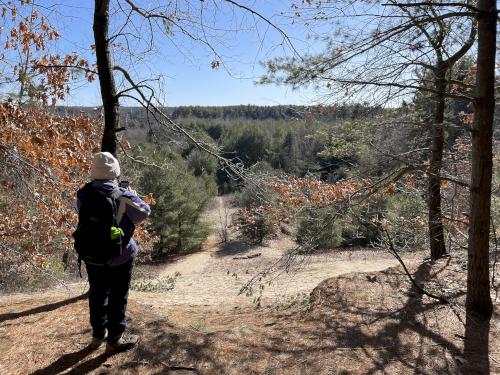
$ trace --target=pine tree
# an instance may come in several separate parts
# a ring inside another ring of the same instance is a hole
[[[151,214],[150,227],[154,233],[160,238],[159,246],[157,250],[158,254],[178,252],[188,252],[199,248],[210,232],[207,224],[201,221],[201,216],[214,194],[215,188],[213,181],[206,177],[195,177],[188,168],[184,160],[178,158],[169,167],[162,170],[151,168],[145,171],[141,181],[141,186],[144,191],[152,192],[157,204]]]

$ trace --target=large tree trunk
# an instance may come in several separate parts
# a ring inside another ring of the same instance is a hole
[[[478,0],[478,6],[480,13],[478,19],[478,47],[474,128],[472,132],[472,168],[470,188],[470,211],[468,257],[468,269],[466,307],[468,311],[489,319],[493,309],[490,295],[489,272],[489,244],[492,166],[492,146],[493,124],[495,101],[494,93],[495,71],[496,37],[496,0]]]
[[[109,0],[95,0],[95,4],[93,26],[98,73],[99,75],[100,88],[103,105],[105,121],[104,131],[102,139],[101,150],[116,154],[117,146],[116,132],[119,127],[119,104],[117,96],[109,47],[109,39],[108,35],[109,23]]]
[[[434,260],[442,257],[447,253],[445,243],[442,219],[441,202],[441,172],[444,144],[444,130],[443,126],[445,106],[446,80],[446,67],[441,64],[439,64],[435,73],[435,88],[437,92],[435,98],[435,102],[434,123],[432,129],[432,151],[429,168],[428,202],[429,214],[429,230],[431,257]]]

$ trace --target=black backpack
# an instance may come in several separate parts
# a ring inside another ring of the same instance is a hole
[[[107,264],[115,257],[121,255],[122,249],[122,234],[116,234],[112,236],[112,227],[118,228],[118,224],[116,218],[118,207],[118,202],[124,191],[124,189],[117,188],[106,194],[95,189],[90,182],[84,186],[84,196],[81,202],[78,218],[79,219],[77,228],[73,235],[75,241],[74,245],[79,257],[79,261],[83,261],[95,264]]]

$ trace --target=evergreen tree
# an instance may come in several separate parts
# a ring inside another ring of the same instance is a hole
[[[208,226],[199,219],[214,195],[215,189],[213,181],[206,176],[196,177],[190,172],[186,162],[182,159],[177,159],[166,168],[161,170],[157,168],[151,167],[146,170],[141,180],[141,187],[144,191],[152,192],[157,204],[151,214],[150,226],[152,230],[160,239],[158,253],[188,252],[199,248],[210,232]]]

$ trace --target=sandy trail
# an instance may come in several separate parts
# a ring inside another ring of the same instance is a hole
[[[255,297],[262,286],[262,304],[268,305],[288,303],[302,294],[307,294],[324,279],[342,274],[353,272],[376,272],[398,264],[391,255],[381,251],[366,250],[336,251],[302,258],[303,262],[302,266],[288,273],[281,271],[275,272],[261,283],[257,283],[252,296],[239,295],[240,289],[248,280],[280,259],[287,249],[293,248],[294,244],[289,238],[281,238],[270,241],[264,246],[249,245],[235,240],[218,245],[218,234],[213,234],[207,241],[205,249],[201,252],[186,256],[170,264],[157,267],[151,267],[151,271],[157,274],[156,278],[164,278],[168,276],[176,276],[175,286],[173,290],[161,293],[139,292],[135,291],[131,293],[132,298],[158,309],[182,305],[234,308],[251,305]],[[216,203],[206,215],[215,227],[220,220],[219,213],[224,211],[223,206],[228,203],[219,196]],[[253,258],[244,257],[261,254]]]

